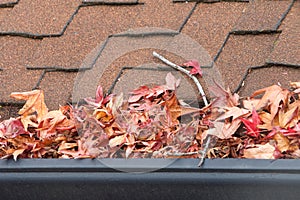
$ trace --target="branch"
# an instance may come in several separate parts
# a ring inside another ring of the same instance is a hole
[[[173,63],[154,51],[153,54],[153,56],[159,59],[166,64],[186,74],[187,75],[193,80],[196,85],[206,107],[208,105],[208,101],[207,101],[205,93],[202,86],[201,85],[197,78],[191,74],[190,73],[190,72],[182,67],[179,66],[174,63]],[[199,167],[202,166],[203,163],[205,158],[205,155],[209,147],[209,142],[210,144],[212,135],[208,135],[207,138],[204,148],[202,151],[195,152],[181,153],[176,153],[171,155],[176,156],[185,156],[197,154],[202,154],[198,165]]]
[[[208,104],[208,102],[204,91],[203,88],[197,78],[191,74],[190,73],[190,72],[182,67],[179,66],[173,63],[162,56],[154,51],[153,54],[153,56],[159,59],[166,64],[184,73],[190,77],[194,82],[196,85],[206,107]]]

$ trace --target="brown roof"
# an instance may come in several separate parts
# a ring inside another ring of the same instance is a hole
[[[17,102],[9,97],[10,93],[16,91],[26,91],[41,87],[45,92],[46,102],[50,109],[56,109],[60,105],[76,101],[85,96],[93,96],[98,83],[103,85],[106,92],[110,89],[115,92],[126,91],[143,83],[147,84],[155,82],[162,83],[166,74],[172,70],[151,55],[153,50],[157,51],[172,61],[179,64],[194,58],[199,60],[204,72],[201,82],[207,92],[213,80],[228,86],[242,96],[247,96],[257,89],[274,84],[288,85],[289,81],[300,81],[300,0],[184,0],[34,0],[0,0],[0,78],[1,82],[0,95],[0,115],[4,118],[12,116],[22,102]],[[192,82],[177,72],[172,72],[182,79],[182,86],[179,92],[179,96],[186,100],[191,101],[195,100],[196,89]]]

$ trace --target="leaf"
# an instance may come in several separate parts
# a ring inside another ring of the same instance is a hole
[[[226,108],[222,108],[226,110],[227,111],[216,119],[217,120],[222,120],[232,117],[233,121],[234,120],[238,118],[246,115],[250,113],[250,111],[242,108],[236,107],[224,107]]]
[[[56,135],[58,129],[59,130],[69,130],[75,127],[75,123],[67,118],[60,110],[55,110],[47,113],[42,119],[38,126],[39,136],[42,139],[48,138],[54,135]]]
[[[126,142],[126,134],[122,134],[124,135],[116,136],[113,138],[109,140],[109,145],[111,148],[116,147],[122,145]]]
[[[288,138],[283,135],[283,134],[279,132],[278,134],[277,132],[274,136],[274,140],[276,141],[278,150],[280,150],[281,153],[286,151],[288,150],[290,146],[290,142]]]
[[[263,93],[264,93],[263,97],[260,99],[259,103],[255,106],[256,110],[260,110],[268,106],[270,106],[270,111],[272,119],[274,118],[278,111],[280,106],[280,104],[287,105],[289,97],[290,97],[290,93],[288,90],[284,89],[277,85],[272,85],[274,86],[267,87],[256,91],[252,94],[251,98],[253,98]]]
[[[244,158],[253,159],[274,159],[275,157],[274,158],[275,147],[272,145],[268,143],[267,143],[263,145],[256,145],[256,147],[247,149],[244,149]]]
[[[105,97],[103,93],[103,89],[100,85],[97,87],[95,99],[89,97],[84,99],[87,103],[95,107],[102,107],[100,106],[104,105],[112,99],[113,95],[109,95]]]
[[[251,118],[249,119],[241,118],[241,119],[245,126],[247,130],[246,134],[253,137],[257,137],[256,138],[260,136],[258,125],[262,122],[261,121],[257,112],[255,109],[253,109]]]
[[[21,116],[21,120],[23,124],[25,130],[27,131],[29,125],[34,126],[32,127],[37,127],[39,122],[40,122],[44,115],[48,114],[48,109],[44,101],[44,92],[41,90],[32,90],[34,91],[26,92],[17,92],[11,93],[11,95],[10,96],[19,100],[26,100],[26,102],[22,109],[18,112]]]
[[[14,138],[19,135],[24,134],[28,134],[28,132],[24,129],[23,125],[19,119],[11,118],[10,119],[2,121],[0,124],[0,138]]]
[[[63,141],[59,146],[58,151],[69,149],[71,149],[76,147],[79,145],[76,143],[68,143]]]
[[[178,123],[178,118],[181,116],[193,113],[200,112],[201,110],[201,109],[190,107],[185,107],[180,105],[180,104],[174,92],[171,97],[169,99],[165,100],[165,107],[167,115],[169,125],[173,125]]]
[[[183,64],[183,66],[190,67],[192,67],[191,71],[190,69],[190,74],[195,75],[199,74],[201,78],[203,74],[202,75],[202,71],[199,63],[197,60],[191,60]]]
[[[298,107],[294,107],[285,112],[282,110],[284,109],[280,109],[279,112],[279,123],[280,127],[285,128],[290,128],[295,126],[295,125],[298,121],[298,115],[299,111]]]
[[[233,95],[231,92],[229,88],[226,90],[222,88],[219,84],[214,81],[215,85],[215,86],[210,87],[210,91],[216,96],[215,100],[212,102],[212,106],[215,107],[231,107],[238,106],[239,104],[239,95],[235,93]]]
[[[170,72],[169,72],[166,77],[166,89],[169,90],[176,90],[177,87],[179,87],[181,79],[176,79],[174,75]]]
[[[13,154],[13,158],[16,162],[17,161],[17,157],[22,154],[25,150],[26,149],[18,149],[14,151]]]
[[[241,123],[241,121],[240,119],[236,119],[231,122],[226,121],[224,122],[219,122],[217,121],[213,122],[214,126],[214,128],[210,128],[208,131],[208,134],[213,135],[219,138],[220,139],[227,139],[232,138],[232,136],[236,131],[239,127]]]

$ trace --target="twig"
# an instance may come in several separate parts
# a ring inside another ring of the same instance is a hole
[[[196,85],[206,107],[208,105],[208,101],[207,101],[205,93],[202,86],[201,85],[197,78],[191,74],[190,73],[189,71],[173,63],[154,51],[153,54],[153,56],[159,59],[166,64],[184,73],[190,77],[194,82]],[[184,153],[176,153],[171,155],[176,156],[185,156],[197,154],[202,154],[198,166],[201,167],[203,163],[205,158],[205,154],[209,147],[208,143],[209,144],[211,140],[211,135],[208,135],[207,138],[203,151]]]
[[[208,104],[208,102],[204,91],[200,83],[196,77],[191,74],[190,73],[189,71],[173,63],[162,56],[154,51],[153,54],[153,56],[159,59],[163,62],[172,67],[186,74],[187,75],[193,80],[197,87],[199,92],[202,97],[203,101],[206,107]]]

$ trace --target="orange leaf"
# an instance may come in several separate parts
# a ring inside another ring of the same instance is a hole
[[[277,144],[277,148],[281,151],[279,152],[284,152],[288,150],[290,146],[290,143],[288,138],[286,137],[281,133],[276,133],[274,136],[274,140],[275,140]]]
[[[290,93],[288,90],[284,89],[277,85],[272,85],[274,86],[267,87],[256,91],[252,94],[252,98],[261,94],[264,93],[263,97],[261,98],[259,102],[255,107],[256,110],[260,110],[268,106],[270,106],[270,111],[272,120],[275,117],[278,112],[280,104],[283,103],[283,105],[287,105],[288,100],[290,95]]]
[[[31,125],[34,127],[37,127],[39,122],[41,121],[42,117],[48,113],[48,109],[44,101],[44,94],[42,90],[32,90],[34,91],[24,92],[15,92],[10,95],[12,97],[19,100],[26,100],[26,102],[22,109],[18,112],[21,116],[21,120],[24,126],[24,129],[27,131],[28,126]]]

